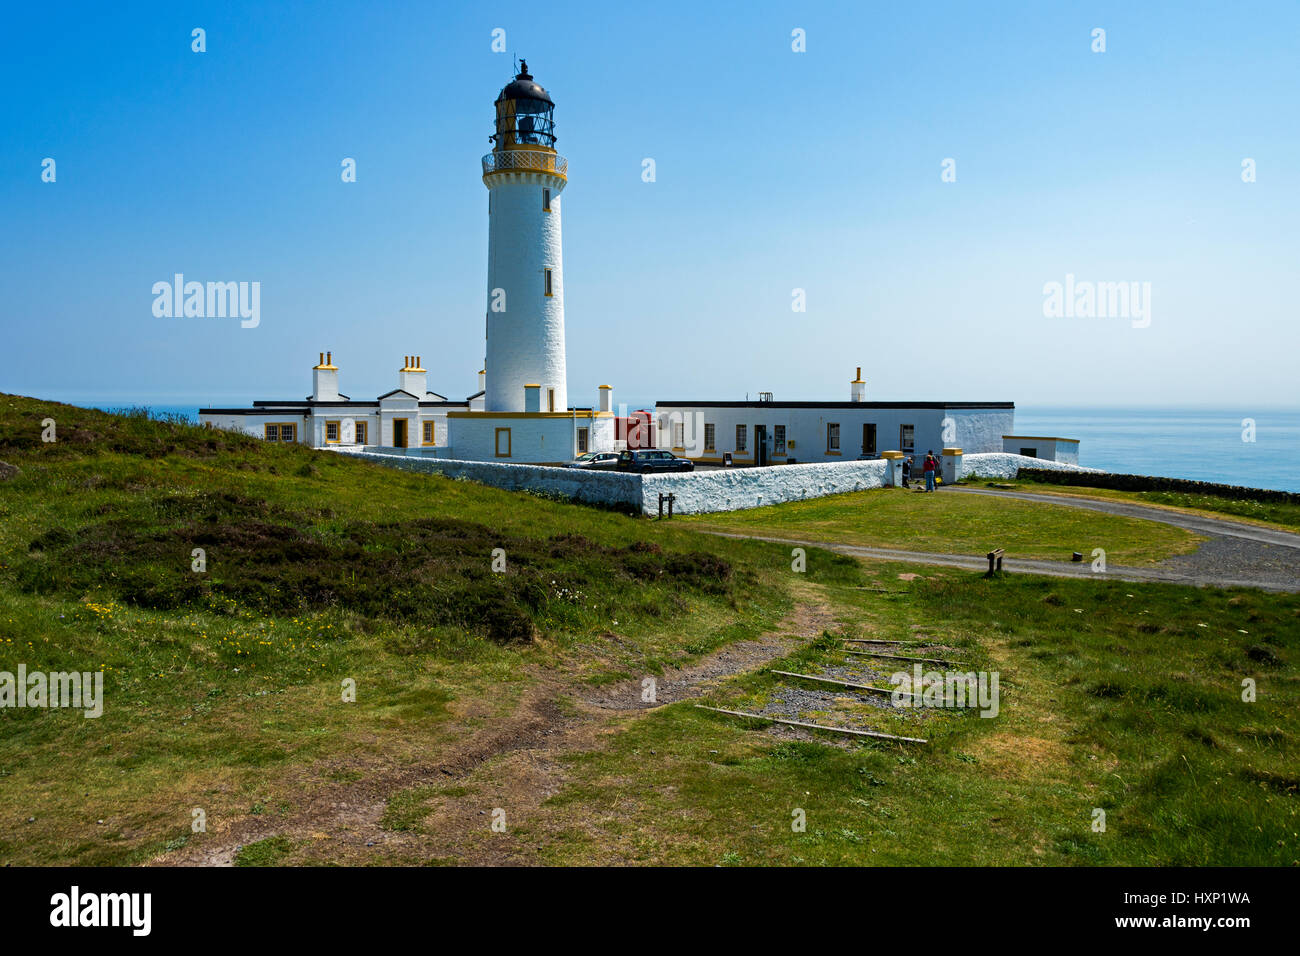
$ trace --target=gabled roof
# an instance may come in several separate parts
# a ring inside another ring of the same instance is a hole
[[[396,388],[377,397],[380,401],[395,396],[400,395],[414,400],[419,401],[417,396],[400,388]]]
[[[481,397],[485,395],[485,390],[481,390],[467,397],[466,401],[471,401],[477,398]]]

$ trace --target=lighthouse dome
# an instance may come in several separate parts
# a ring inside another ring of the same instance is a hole
[[[534,81],[533,77],[527,72],[527,63],[523,61],[520,72],[512,82],[502,89],[497,101],[510,100],[536,100],[554,106],[553,100],[544,88]]]

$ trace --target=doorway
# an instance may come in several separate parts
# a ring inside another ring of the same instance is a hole
[[[407,431],[407,420],[395,418],[393,421],[393,442],[395,447],[406,448],[408,444]]]
[[[873,423],[864,423],[862,429],[862,456],[873,459],[876,455],[876,425]]]
[[[760,467],[768,465],[767,429],[765,425],[755,425],[755,464]]]

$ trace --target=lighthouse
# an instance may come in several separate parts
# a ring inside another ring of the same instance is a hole
[[[495,102],[495,126],[492,151],[482,159],[482,179],[488,190],[489,238],[487,279],[485,412],[562,413],[568,411],[566,368],[560,197],[567,183],[567,161],[556,153],[552,97],[533,79],[524,60],[515,79],[501,90]]]

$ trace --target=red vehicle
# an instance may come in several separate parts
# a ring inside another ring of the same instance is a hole
[[[627,449],[634,450],[655,448],[653,413],[647,410],[639,410],[630,413],[627,417],[615,417],[615,441],[625,441]]]

